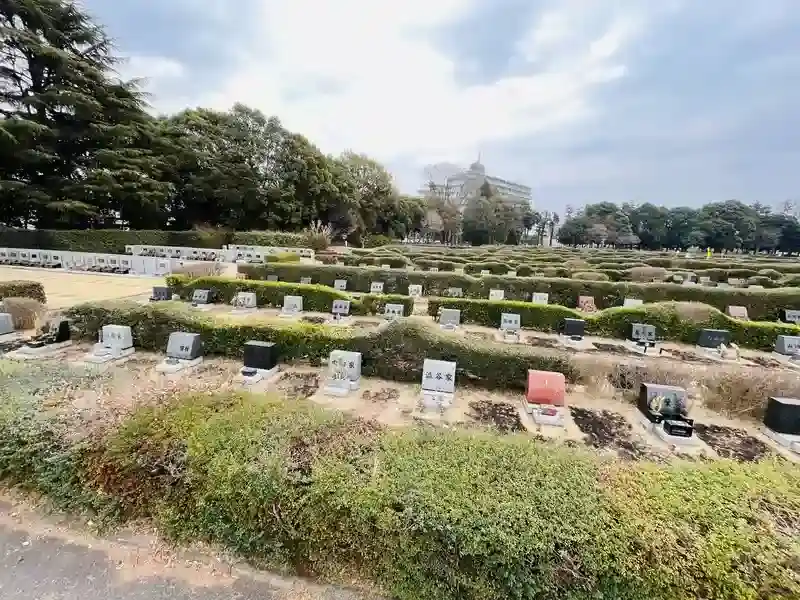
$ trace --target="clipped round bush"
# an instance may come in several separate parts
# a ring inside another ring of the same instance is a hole
[[[760,285],[766,288],[772,288],[777,287],[777,283],[768,277],[764,276],[755,276],[747,278],[747,285]]]
[[[779,280],[783,274],[778,271],[774,269],[763,269],[758,271],[758,276],[768,277],[770,279],[775,280]]]
[[[609,281],[610,277],[604,273],[593,271],[580,271],[572,274],[571,278],[576,280],[589,281]]]
[[[273,263],[283,263],[300,262],[300,255],[295,253],[289,252],[278,252],[280,253],[267,254],[265,258],[266,262]]]
[[[634,282],[643,282],[662,281],[667,278],[668,272],[664,267],[644,266],[642,267],[634,267],[630,269],[630,280]]]

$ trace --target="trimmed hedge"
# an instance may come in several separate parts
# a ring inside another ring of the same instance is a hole
[[[278,275],[282,281],[299,281],[301,277],[309,276],[324,285],[332,286],[335,279],[348,279],[348,287],[354,291],[368,291],[371,281],[383,281],[386,293],[407,293],[409,284],[421,284],[427,296],[444,296],[449,287],[461,287],[468,298],[488,298],[489,289],[504,289],[507,299],[527,301],[535,291],[549,293],[551,304],[572,308],[576,307],[579,296],[593,296],[597,307],[601,309],[622,305],[626,297],[637,298],[649,303],[674,301],[679,302],[698,302],[712,306],[724,312],[729,305],[745,305],[752,320],[767,321],[778,321],[781,309],[800,309],[800,288],[756,289],[714,288],[696,285],[689,286],[667,283],[641,284],[622,282],[583,281],[559,278],[500,277],[494,276],[475,277],[465,274],[435,273],[321,265],[269,265],[259,266],[241,265],[238,270],[252,279],[264,279],[270,274]]]
[[[46,296],[43,285],[39,282],[20,280],[12,280],[8,281],[0,282],[0,300],[7,297],[18,297],[34,299],[46,305]]]
[[[564,318],[573,318],[586,320],[586,334],[624,339],[628,336],[631,323],[653,324],[657,327],[659,336],[668,341],[696,344],[700,330],[705,328],[730,330],[732,342],[744,347],[767,351],[773,350],[777,335],[800,336],[800,326],[791,324],[735,320],[710,306],[668,302],[652,304],[629,308],[611,308],[591,314],[555,305],[545,305],[514,301],[497,301],[466,299],[433,298],[428,300],[428,314],[435,317],[441,307],[460,309],[462,322],[491,327],[499,327],[502,313],[520,313],[522,329],[557,333]]]
[[[238,292],[255,292],[259,306],[283,307],[284,295],[298,295],[303,297],[303,311],[330,313],[333,300],[351,300],[351,315],[381,315],[386,303],[402,304],[406,315],[412,314],[414,309],[414,300],[411,296],[390,294],[381,295],[365,294],[357,298],[346,292],[341,292],[322,285],[244,280],[220,277],[202,277],[193,279],[182,275],[167,276],[167,284],[173,294],[177,294],[184,300],[190,300],[195,289],[206,289],[214,291],[214,301],[230,304]]]
[[[174,303],[156,303],[146,306],[124,301],[81,305],[71,308],[67,313],[79,338],[95,340],[103,325],[116,324],[132,326],[135,345],[143,349],[164,352],[170,332],[183,331],[201,333],[206,353],[232,357],[241,357],[246,340],[254,339],[277,342],[285,359],[305,359],[317,364],[335,349],[352,350],[362,352],[362,373],[366,376],[375,376],[403,382],[420,382],[424,357],[456,361],[458,366],[457,376],[460,384],[471,383],[485,388],[524,389],[528,369],[558,371],[564,373],[569,381],[578,382],[579,371],[567,354],[557,355],[539,349],[487,343],[475,344],[458,337],[442,333],[431,327],[408,321],[389,323],[376,330],[360,333],[340,327],[302,323],[275,324],[261,321],[241,322],[218,316],[193,312],[186,305]]]
[[[123,253],[126,245],[179,246],[218,249],[227,244],[296,247],[305,246],[303,235],[299,234],[279,232],[239,232],[235,233],[223,232],[141,230],[122,231],[118,230],[28,230],[0,228],[0,247],[111,253]]]

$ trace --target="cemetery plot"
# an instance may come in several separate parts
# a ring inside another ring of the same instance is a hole
[[[695,424],[695,432],[698,437],[716,452],[718,456],[744,462],[750,462],[759,460],[773,453],[772,449],[764,442],[751,435],[745,430],[728,426],[709,424]]]
[[[287,398],[308,398],[314,395],[317,391],[319,387],[319,374],[312,372],[289,372],[283,374],[278,381],[277,386],[280,391],[282,391]]]
[[[574,406],[570,406],[569,410],[573,421],[580,431],[585,435],[584,442],[587,446],[602,450],[610,450],[616,452],[620,457],[631,460],[657,459],[658,455],[644,443],[636,438],[631,424],[623,415],[609,410],[596,410]]]
[[[491,400],[481,399],[468,402],[470,410],[469,417],[481,425],[487,425],[492,427],[503,433],[512,433],[526,431],[524,426],[520,417],[519,411],[515,405],[507,402],[492,402]]]

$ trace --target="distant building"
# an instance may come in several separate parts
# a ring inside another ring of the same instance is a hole
[[[431,194],[431,184],[437,196],[441,198],[445,198],[458,206],[459,210],[463,211],[469,198],[475,195],[480,189],[484,182],[488,182],[494,192],[506,198],[510,201],[522,203],[529,205],[533,208],[532,191],[530,187],[486,174],[485,166],[478,161],[474,163],[466,170],[446,177],[443,182],[426,182],[426,186],[419,192],[424,195]]]

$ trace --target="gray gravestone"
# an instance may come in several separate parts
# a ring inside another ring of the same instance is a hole
[[[283,301],[282,314],[295,315],[303,311],[303,296],[285,295]]]
[[[747,308],[743,306],[732,305],[727,307],[727,315],[735,319],[745,320],[749,320]]]
[[[442,308],[439,315],[439,321],[440,327],[447,329],[454,329],[460,325],[460,310],[456,309]]]
[[[308,285],[312,284],[312,278],[310,277],[301,277],[300,283],[303,285]]]
[[[643,305],[643,301],[640,299],[630,298],[626,298],[625,297],[623,306],[626,307],[637,307]]]
[[[202,346],[200,334],[183,332],[174,332],[170,334],[166,351],[167,357],[180,360],[193,360],[202,356]]]
[[[383,294],[384,287],[384,283],[382,282],[371,282],[370,289],[370,293],[373,294]]]
[[[448,290],[447,295],[450,297],[458,298],[462,298],[464,296],[463,291],[463,289],[459,287],[449,287]]]
[[[532,298],[532,303],[541,304],[545,304],[545,305],[549,303],[549,293],[533,293]]]
[[[652,325],[639,323],[631,323],[631,330],[630,339],[639,342],[656,342],[656,327]]]
[[[329,357],[326,382],[324,390],[328,393],[341,396],[345,395],[359,387],[361,374],[361,362],[362,358],[361,353],[341,350],[333,350]]]
[[[334,281],[334,289],[340,291],[345,291],[347,287],[347,281],[342,279],[338,279]]]
[[[422,296],[422,285],[418,284],[410,284],[408,288],[408,295],[414,298],[418,298]]]
[[[270,282],[277,282],[278,280],[278,276],[276,275],[268,275],[267,277],[267,281]]]
[[[257,295],[253,292],[238,292],[234,299],[234,305],[236,308],[247,309],[255,309],[257,306]]]
[[[504,290],[497,289],[493,289],[489,291],[489,301],[500,301],[504,300]]]
[[[455,390],[456,362],[428,359],[426,358],[423,363],[422,386],[422,391],[439,392],[449,394],[453,394]]]
[[[505,332],[512,333],[517,333],[521,328],[521,315],[514,313],[502,313],[501,318],[500,329]]]
[[[15,329],[14,328],[13,318],[11,314],[7,313],[0,313],[0,335],[5,335],[9,334],[14,333]]]
[[[775,352],[783,355],[792,356],[800,354],[800,336],[779,335],[776,339],[775,346]]]
[[[191,301],[192,304],[201,305],[208,304],[210,296],[210,291],[206,289],[198,289],[194,290]]]
[[[332,312],[334,315],[345,316],[349,315],[350,309],[350,300],[334,300],[332,306]]]
[[[384,308],[384,316],[391,319],[395,318],[404,317],[404,305],[400,304],[387,303]]]
[[[108,348],[115,350],[125,350],[133,347],[132,329],[128,326],[114,325],[107,325],[102,328],[101,332],[102,346]]]

